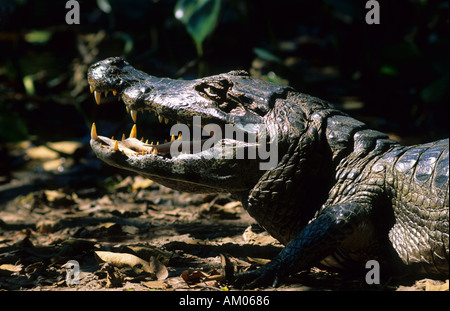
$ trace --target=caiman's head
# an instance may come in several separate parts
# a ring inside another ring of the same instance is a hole
[[[138,112],[147,110],[157,115],[162,126],[172,126],[171,137],[167,143],[157,145],[138,139],[135,124],[128,138],[116,140],[98,135],[94,124],[92,128],[91,146],[97,157],[111,165],[136,172],[159,183],[178,190],[193,192],[224,192],[237,193],[248,192],[257,182],[264,172],[264,163],[272,162],[275,166],[279,158],[277,142],[282,141],[281,133],[285,132],[286,124],[281,116],[275,115],[274,106],[277,100],[285,97],[290,88],[252,78],[244,71],[234,71],[224,74],[188,81],[154,77],[135,69],[118,56],[99,62],[91,66],[88,73],[88,80],[96,101],[100,103],[102,94],[112,92],[123,101],[135,123]],[[201,123],[201,127],[196,127],[197,123]]]

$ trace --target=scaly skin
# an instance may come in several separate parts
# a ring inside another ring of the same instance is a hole
[[[110,58],[90,66],[88,80],[99,104],[101,92],[113,91],[121,97],[134,121],[138,110],[149,110],[157,113],[162,123],[171,122],[192,123],[193,116],[201,116],[202,124],[211,123],[218,124],[222,130],[228,124],[248,135],[257,135],[257,142],[244,138],[216,137],[210,148],[199,152],[189,151],[185,155],[168,154],[173,142],[157,145],[141,142],[136,139],[136,127],[131,131],[130,138],[117,141],[98,135],[93,125],[91,145],[97,157],[111,165],[133,171],[177,190],[195,192],[227,192],[240,199],[251,216],[272,235],[287,246],[270,263],[258,269],[237,274],[235,280],[236,285],[250,287],[279,285],[286,276],[319,263],[330,267],[342,269],[363,269],[367,260],[378,260],[383,275],[409,274],[448,277],[449,234],[448,139],[411,147],[401,146],[382,133],[368,129],[364,124],[337,110],[324,101],[298,92],[291,88],[270,83],[249,77],[246,73],[237,71],[190,81],[185,81],[157,78],[136,70],[120,58]],[[247,151],[255,146],[262,148],[276,147],[276,165],[262,171],[260,165],[265,159],[252,159],[249,155],[242,159],[217,157],[222,153],[234,155],[243,150]],[[194,146],[194,142],[185,139],[190,146]]]

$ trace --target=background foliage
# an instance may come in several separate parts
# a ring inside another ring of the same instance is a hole
[[[290,84],[299,90],[333,102],[346,111],[378,129],[394,134],[405,142],[419,142],[448,136],[449,124],[448,79],[448,29],[448,1],[415,0],[381,1],[381,25],[366,25],[365,20],[365,0],[283,0],[263,1],[241,0],[99,0],[95,1],[79,0],[81,11],[81,24],[68,26],[65,22],[65,0],[0,0],[0,142],[27,140],[34,142],[67,139],[88,140],[89,126],[94,119],[103,118],[118,122],[129,122],[119,105],[106,108],[95,106],[86,81],[86,70],[93,62],[111,56],[123,56],[136,67],[157,76],[188,79],[238,69],[248,70],[252,75],[279,83]]]

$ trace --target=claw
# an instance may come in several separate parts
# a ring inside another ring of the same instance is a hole
[[[278,262],[271,261],[271,262],[255,270],[242,272],[234,276],[234,286],[244,289],[250,289],[262,287],[267,287],[271,286],[273,287],[277,287],[281,285],[282,277],[280,269],[280,266]]]

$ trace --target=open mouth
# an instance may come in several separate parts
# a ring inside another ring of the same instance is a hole
[[[204,150],[204,146],[205,142],[217,142],[220,138],[216,136],[214,131],[204,132],[202,124],[189,123],[184,126],[185,131],[180,131],[171,135],[166,139],[160,142],[154,139],[138,138],[136,122],[138,117],[138,112],[143,113],[148,110],[150,114],[155,114],[161,126],[170,128],[176,125],[181,125],[180,121],[171,119],[162,115],[155,109],[148,107],[140,108],[137,110],[130,108],[131,105],[125,104],[127,111],[130,115],[134,124],[127,138],[124,133],[120,140],[98,135],[95,123],[92,124],[91,133],[91,139],[97,143],[101,149],[119,152],[128,157],[139,157],[153,155],[168,159],[182,155],[197,153]],[[100,105],[102,95],[107,96],[111,92],[120,102],[121,98],[121,94],[115,90],[103,91],[99,91],[90,86],[90,90],[94,95],[96,103]],[[198,133],[201,133],[201,137],[198,137]]]

